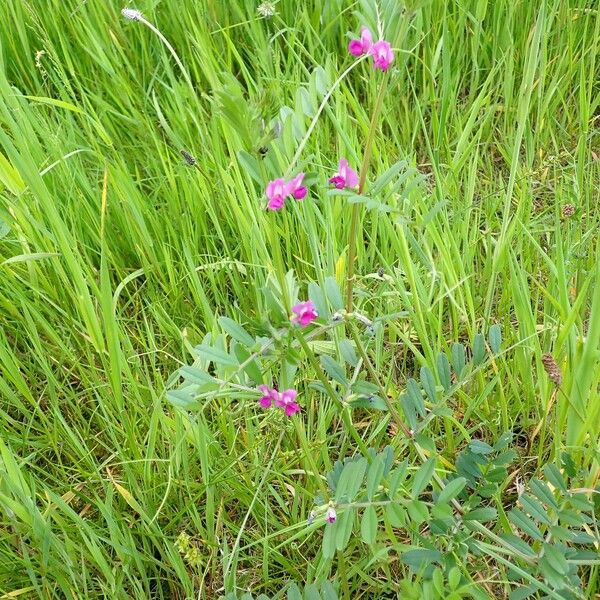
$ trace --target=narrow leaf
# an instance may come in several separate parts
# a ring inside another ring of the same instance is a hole
[[[438,355],[437,364],[438,375],[445,391],[448,391],[451,387],[452,384],[451,379],[451,374],[450,365],[446,354],[442,352]]]
[[[500,350],[502,339],[501,329],[499,325],[495,324],[490,327],[488,335],[488,340],[491,349],[496,355]]]
[[[223,317],[219,317],[218,321],[222,328],[234,339],[249,348],[253,346],[255,342],[254,338],[238,323],[227,317],[221,316]]]
[[[228,353],[218,348],[210,346],[206,344],[201,344],[193,348],[199,357],[217,364],[220,364],[232,366],[238,366],[238,361]]]
[[[378,526],[378,522],[376,510],[373,505],[369,505],[364,511],[361,523],[361,537],[365,543],[371,545],[375,542]]]
[[[415,498],[425,489],[432,479],[436,463],[436,458],[432,457],[425,462],[417,471],[413,477],[412,482],[412,497]]]
[[[445,503],[449,502],[458,496],[464,488],[466,484],[466,479],[463,477],[459,477],[449,482],[445,487],[439,494],[437,498],[437,503]]]

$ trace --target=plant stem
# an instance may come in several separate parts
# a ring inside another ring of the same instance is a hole
[[[355,327],[354,323],[350,323],[350,330],[358,351],[370,375],[376,383],[379,388],[381,396],[385,403],[392,418],[408,439],[412,438],[412,434],[404,422],[393,404],[388,397],[387,392],[381,383],[373,365],[372,364],[362,344]]]
[[[387,74],[382,79],[371,119],[362,162],[359,177],[358,195],[362,194],[365,188],[366,178],[370,162],[373,142],[379,115],[383,104],[383,99],[387,86],[388,78]],[[347,311],[351,312],[353,308],[354,265],[356,260],[357,240],[357,234],[360,204],[353,204],[349,237],[349,246],[346,297],[346,303]]]
[[[325,389],[330,398],[337,404],[340,409],[343,422],[346,427],[359,447],[364,456],[368,458],[368,449],[365,443],[358,433],[352,422],[347,404],[343,402],[335,391],[324,373],[313,352],[307,343],[302,332],[296,326],[294,329],[296,337],[301,345],[308,360]]]
[[[150,29],[161,41],[171,54],[182,73],[194,96],[196,95],[196,91],[186,68],[173,47],[160,30],[144,17],[140,15],[138,21]]]

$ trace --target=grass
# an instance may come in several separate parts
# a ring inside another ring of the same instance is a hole
[[[193,361],[191,348],[222,331],[218,316],[230,316],[258,336],[271,309],[270,293],[289,284],[289,299],[332,276],[344,290],[352,212],[343,197],[326,195],[321,186],[341,155],[360,165],[379,79],[365,63],[354,67],[333,92],[298,160],[314,190],[310,198],[276,214],[264,211],[264,183],[287,170],[323,94],[349,64],[346,33],[359,31],[358,5],[337,0],[278,3],[275,17],[258,18],[254,2],[142,1],[136,6],[170,43],[184,71],[160,38],[142,23],[123,20],[119,2],[4,0],[0,6],[0,399],[0,597],[81,598],[211,598],[230,591],[276,594],[291,580],[301,584],[333,578],[346,598],[392,597],[409,571],[395,558],[369,550],[358,539],[332,561],[322,557],[320,528],[306,529],[306,519],[334,461],[358,450],[335,402],[308,385],[322,375],[316,363],[288,372],[304,399],[302,416],[287,426],[224,393],[193,414],[175,409],[164,398],[174,370]],[[356,211],[360,236],[353,261],[355,309],[373,317],[394,314],[375,341],[368,360],[393,398],[410,378],[457,342],[470,343],[478,332],[500,324],[504,351],[447,401],[453,412],[429,432],[441,457],[451,464],[457,451],[475,437],[493,442],[507,429],[519,434],[519,457],[506,483],[507,503],[516,478],[524,481],[568,452],[586,488],[598,487],[600,420],[600,284],[598,131],[600,19],[595,4],[582,0],[490,1],[436,0],[409,7],[413,19],[387,24],[401,41],[373,145],[366,189],[399,159],[426,178],[408,193],[389,197],[400,218],[366,210]],[[387,414],[355,411],[352,425],[365,445],[407,451],[401,435],[390,435]],[[476,578],[492,597],[506,597],[507,567],[500,561]],[[281,139],[265,143],[261,123],[288,114]],[[556,358],[564,381],[557,392],[540,360],[547,352]],[[582,573],[581,598],[598,597],[597,566]],[[182,532],[191,536],[196,553],[180,552]],[[181,159],[182,148],[198,158],[197,169]],[[562,216],[566,204],[575,206],[574,216]],[[271,148],[263,161],[258,148]]]

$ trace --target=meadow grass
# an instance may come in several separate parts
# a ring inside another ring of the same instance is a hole
[[[288,428],[230,395],[213,398],[202,411],[190,413],[173,408],[164,397],[178,367],[193,362],[192,347],[223,331],[218,316],[226,315],[251,328],[270,310],[269,292],[289,284],[289,297],[333,276],[344,290],[352,212],[344,198],[319,191],[275,216],[265,211],[264,185],[288,167],[315,112],[315,103],[350,64],[346,32],[358,32],[357,4],[340,0],[279,1],[273,17],[261,18],[251,1],[143,0],[136,6],[164,37],[163,41],[143,23],[124,19],[116,0],[4,0],[0,5],[0,428],[0,597],[81,598],[212,598],[231,591],[277,596],[291,580],[301,585],[331,577],[345,598],[396,597],[398,580],[412,576],[394,552],[366,548],[358,538],[332,560],[322,557],[320,527],[307,527],[306,519],[335,461],[358,451],[333,399],[308,386],[323,374],[309,362],[297,387],[306,399],[301,418]],[[498,323],[504,351],[447,401],[452,412],[429,432],[440,455],[451,465],[457,451],[474,438],[493,442],[508,429],[515,433],[519,455],[504,485],[506,504],[514,502],[516,486],[568,452],[586,489],[598,487],[600,420],[600,247],[598,243],[600,18],[595,3],[585,0],[435,0],[406,6],[411,18],[391,25],[401,40],[373,144],[367,187],[399,160],[424,178],[404,195],[389,198],[401,216],[358,210],[359,242],[353,259],[355,308],[373,318],[392,314],[366,357],[393,401],[422,366],[435,364],[437,355]],[[340,155],[360,165],[379,80],[368,65],[359,63],[334,89],[298,159],[310,182],[335,171]],[[409,457],[402,435],[390,425],[388,413],[356,412],[352,426],[367,447],[390,446]],[[501,558],[481,567],[479,582],[491,597],[507,597],[509,574]],[[598,597],[598,566],[585,570],[577,597]],[[548,377],[541,358],[551,352],[563,376],[559,391]],[[273,120],[288,115],[281,138],[271,145],[264,138]],[[181,149],[197,158],[196,166],[186,165]]]

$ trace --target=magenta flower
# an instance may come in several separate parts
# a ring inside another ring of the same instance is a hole
[[[381,69],[382,71],[386,71],[394,60],[394,53],[388,41],[380,40],[371,46],[370,53],[373,57],[373,69]]]
[[[301,185],[305,174],[301,172],[287,184],[287,188],[288,194],[290,194],[297,200],[302,200],[306,195],[308,191],[306,187]]]
[[[295,414],[300,411],[300,405],[296,402],[297,390],[289,389],[279,394],[279,398],[276,400],[275,405],[280,408],[284,410],[286,416],[291,416]]]
[[[294,315],[292,318],[292,322],[303,327],[307,326],[319,316],[311,299],[307,301],[298,303],[291,308]]]
[[[327,511],[325,517],[326,521],[331,524],[335,523],[337,519],[337,515],[336,511],[334,507],[330,506]]]
[[[386,71],[394,60],[394,54],[390,44],[384,40],[380,40],[374,43],[371,32],[366,26],[361,27],[361,38],[352,40],[349,44],[348,49],[351,54],[358,57],[369,53],[373,58],[373,68]]]
[[[282,208],[285,202],[285,198],[288,194],[288,185],[283,178],[279,178],[268,183],[266,190],[266,195],[269,201],[267,206],[271,210],[278,210]]]
[[[276,404],[279,399],[279,395],[278,391],[263,384],[258,387],[259,391],[264,395],[258,401],[261,407],[265,409],[268,409],[272,407],[274,403]]]
[[[371,48],[372,44],[372,35],[369,29],[365,25],[361,29],[361,38],[359,39],[351,40],[348,47],[349,52],[354,56],[361,56],[368,53]]]
[[[330,183],[334,184],[337,189],[354,188],[358,186],[359,182],[358,174],[353,169],[349,167],[348,161],[345,159],[341,159],[339,163],[339,169],[337,173],[329,179]]]
[[[296,402],[297,390],[289,389],[281,393],[275,389],[263,384],[257,387],[262,394],[262,395],[258,402],[261,407],[268,410],[274,406],[283,409],[286,416],[291,416],[300,411],[300,405]]]
[[[302,200],[307,194],[308,190],[302,183],[305,174],[301,172],[287,183],[282,177],[269,182],[266,189],[266,195],[269,201],[267,206],[271,210],[280,210],[283,206],[287,197],[291,195],[297,200]]]

